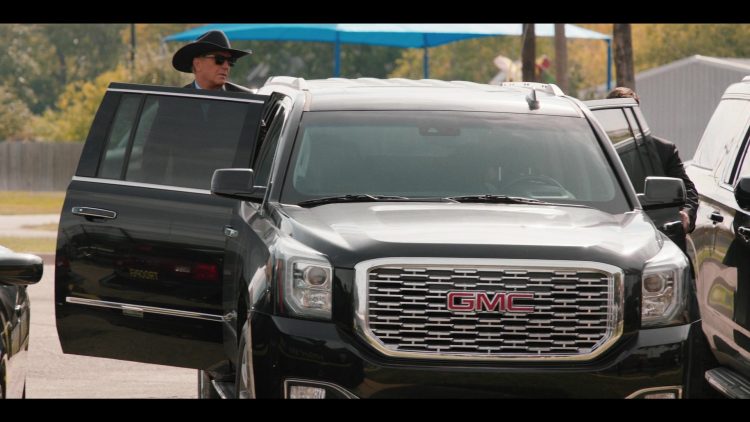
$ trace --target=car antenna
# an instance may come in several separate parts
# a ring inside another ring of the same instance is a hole
[[[536,96],[536,90],[533,88],[531,88],[531,92],[526,96],[526,100],[529,106],[530,111],[531,110],[536,110],[540,108],[540,104]]]

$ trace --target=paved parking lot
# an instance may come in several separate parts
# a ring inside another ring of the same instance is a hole
[[[63,354],[57,335],[54,314],[54,265],[45,265],[43,279],[39,283],[28,288],[31,301],[31,337],[27,365],[27,398],[195,398],[197,374],[195,370],[143,364],[106,359]],[[52,264],[52,259],[45,259],[45,263]]]

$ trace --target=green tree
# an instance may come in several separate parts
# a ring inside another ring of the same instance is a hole
[[[750,36],[750,25],[744,24],[667,24],[645,25],[633,24],[633,46],[635,58],[636,72],[659,66],[687,57],[698,54],[715,57],[734,57],[745,58],[750,56],[750,45],[747,41]]]
[[[7,48],[0,52],[0,82],[22,99],[34,113],[42,113],[46,108],[54,106],[57,98],[68,83],[83,80],[93,80],[98,74],[114,68],[122,60],[124,48],[120,35],[123,24],[0,24],[0,40]]]
[[[14,92],[0,85],[0,102],[3,106],[0,109],[0,141],[29,139],[31,136],[30,122],[32,115],[25,103],[16,96]]]
[[[95,114],[107,88],[112,81],[122,81],[128,79],[128,72],[122,65],[114,70],[103,73],[92,81],[79,81],[68,84],[56,103],[56,109],[48,109],[41,118],[36,121],[35,134],[39,140],[70,142],[83,142],[87,135]]]

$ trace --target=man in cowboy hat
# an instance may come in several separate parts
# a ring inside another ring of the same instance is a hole
[[[184,88],[235,91],[248,91],[248,89],[227,81],[230,71],[236,60],[252,52],[232,49],[225,34],[219,30],[213,30],[206,33],[193,42],[182,47],[174,54],[172,62],[175,69],[182,72],[195,74],[195,80]]]

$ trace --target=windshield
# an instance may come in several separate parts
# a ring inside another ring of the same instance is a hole
[[[590,206],[612,213],[621,213],[629,210],[626,199],[587,121],[582,118],[542,115],[440,111],[329,111],[304,113],[280,199],[285,203],[297,203],[325,197],[348,195],[388,195],[418,199],[480,195],[505,195],[536,199],[549,202]]]

